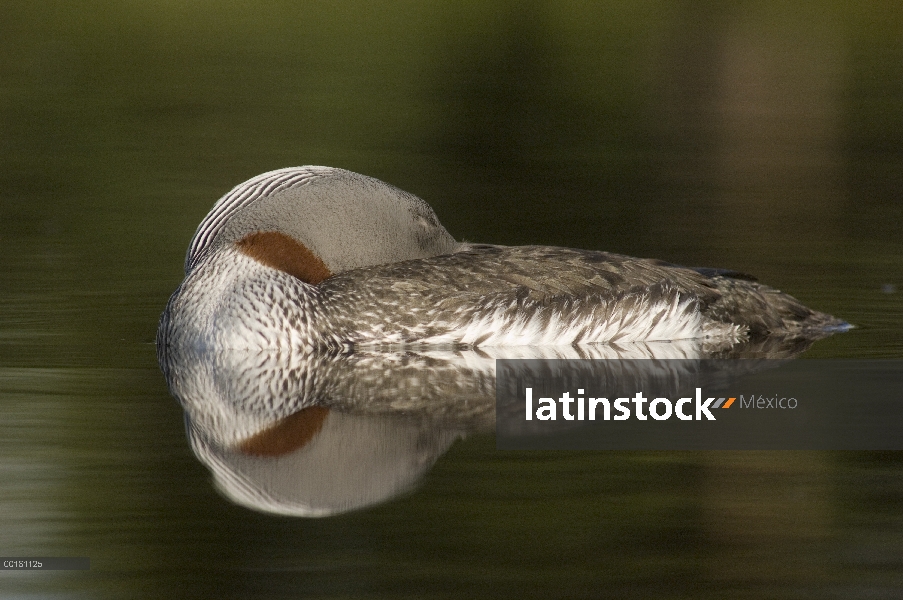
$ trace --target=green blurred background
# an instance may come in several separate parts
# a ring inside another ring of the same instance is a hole
[[[19,598],[570,597],[895,597],[903,587],[903,458],[893,453],[499,453],[488,436],[457,442],[412,496],[360,513],[318,521],[268,517],[233,506],[217,495],[185,442],[180,413],[156,367],[153,341],[158,315],[181,278],[184,253],[195,227],[219,195],[259,172],[307,163],[336,166],[372,175],[425,198],[458,239],[508,244],[541,243],[590,248],[747,271],[817,307],[856,323],[857,330],[815,344],[811,357],[900,358],[903,350],[903,6],[898,2],[418,2],[0,1],[0,555],[90,555],[90,573],[0,573],[0,595]]]

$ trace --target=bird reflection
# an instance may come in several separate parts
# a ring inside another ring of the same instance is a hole
[[[333,515],[377,504],[409,491],[459,437],[493,430],[496,421],[496,359],[615,359],[790,358],[807,349],[812,340],[769,338],[753,343],[712,347],[700,341],[549,347],[473,348],[381,348],[373,351],[304,353],[298,352],[199,349],[195,347],[159,346],[159,360],[172,393],[185,409],[187,435],[195,455],[212,472],[217,488],[229,499],[248,508],[276,514],[311,517]]]

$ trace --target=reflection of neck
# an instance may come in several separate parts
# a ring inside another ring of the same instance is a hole
[[[301,448],[313,439],[321,429],[330,409],[320,406],[310,406],[282,419],[273,425],[242,441],[237,448],[246,455],[265,457],[275,457],[284,455]]]

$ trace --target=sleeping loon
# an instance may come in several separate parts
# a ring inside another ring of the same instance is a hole
[[[220,199],[198,227],[187,252],[184,280],[170,299],[160,323],[157,343],[205,348],[304,350],[387,347],[554,346],[703,339],[729,343],[765,336],[818,337],[849,327],[844,322],[806,307],[792,297],[735,272],[713,269],[690,269],[656,260],[634,258],[605,252],[542,246],[515,247],[457,242],[439,222],[431,208],[419,198],[373,178],[335,168],[308,166],[270,171],[240,184]]]

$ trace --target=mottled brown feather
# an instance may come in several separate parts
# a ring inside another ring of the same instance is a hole
[[[354,301],[376,314],[383,309],[398,322],[411,326],[421,323],[422,315],[456,315],[468,309],[493,311],[504,306],[514,320],[520,311],[552,307],[577,321],[582,313],[597,319],[605,318],[601,311],[617,310],[637,318],[643,316],[640,300],[670,302],[677,298],[686,303],[686,312],[699,312],[712,320],[744,326],[753,337],[772,333],[805,334],[843,324],[839,320],[807,308],[790,296],[750,280],[733,278],[733,271],[684,268],[661,261],[635,258],[603,252],[536,246],[510,247],[472,244],[453,254],[375,266],[338,274],[319,286],[324,294],[336,302]],[[357,309],[348,309],[345,315],[348,329],[356,327],[355,317]]]

